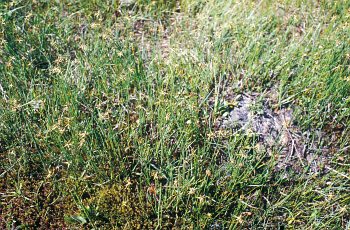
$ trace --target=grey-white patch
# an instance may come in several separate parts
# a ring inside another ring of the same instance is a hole
[[[129,7],[135,4],[136,2],[136,0],[120,0],[120,7]]]
[[[271,98],[258,93],[235,95],[226,92],[223,100],[229,100],[229,103],[235,105],[216,120],[214,126],[216,130],[230,130],[236,133],[240,132],[247,133],[254,133],[258,138],[258,151],[267,151],[272,156],[278,152],[276,170],[280,171],[291,167],[297,171],[302,171],[307,165],[313,173],[319,173],[323,170],[322,166],[326,164],[330,160],[321,152],[328,150],[319,148],[319,140],[323,138],[323,133],[315,130],[304,132],[294,124],[293,110],[290,108],[284,108],[273,111],[271,108]],[[274,94],[269,92],[270,96]]]

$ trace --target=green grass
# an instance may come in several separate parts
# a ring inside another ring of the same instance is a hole
[[[201,229],[234,229],[249,228],[350,229],[350,108],[350,1],[259,1],[191,0],[178,2],[172,1],[138,1],[129,8],[119,7],[118,1],[38,1],[17,0],[0,2],[0,229],[19,227],[26,229],[47,228],[144,229],[186,228]],[[310,163],[305,158],[299,173],[292,168],[276,170],[281,150],[258,150],[256,135],[242,132],[238,133],[215,129],[215,121],[228,109],[224,97],[225,89],[233,85],[234,94],[255,93],[262,96],[253,109],[259,110],[263,98],[271,96],[269,92],[275,90],[276,98],[271,106],[277,112],[284,108],[293,108],[295,126],[319,144],[313,154],[318,158]],[[136,34],[135,29],[143,30],[143,36]],[[320,139],[316,131],[324,133]]]

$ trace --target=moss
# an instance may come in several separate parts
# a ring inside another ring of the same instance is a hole
[[[146,194],[136,189],[132,189],[129,184],[122,183],[118,183],[111,186],[101,188],[94,197],[90,198],[88,203],[90,207],[95,207],[96,211],[100,217],[96,223],[100,226],[117,228],[136,229],[154,228],[156,223],[155,222],[152,213],[152,207],[147,201]]]
[[[0,229],[5,229],[10,226],[15,227],[24,227],[30,229],[63,229],[67,227],[63,217],[66,210],[71,208],[69,205],[69,197],[62,198],[53,183],[36,181],[28,179],[24,181],[23,180],[21,193],[8,193],[6,197],[0,201]],[[16,189],[12,187],[7,190],[12,190]],[[0,183],[7,181],[0,180]]]

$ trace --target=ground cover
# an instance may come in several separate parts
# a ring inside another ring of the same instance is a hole
[[[191,228],[196,229],[276,228],[345,229],[350,228],[350,147],[350,48],[350,1],[229,1],[221,0],[155,1],[35,1],[19,0],[0,2],[0,228],[48,229],[52,228],[139,229]]]

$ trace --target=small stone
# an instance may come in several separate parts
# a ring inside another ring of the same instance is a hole
[[[288,132],[287,131],[283,131],[280,138],[280,143],[282,146],[286,146],[288,145],[290,141]]]

